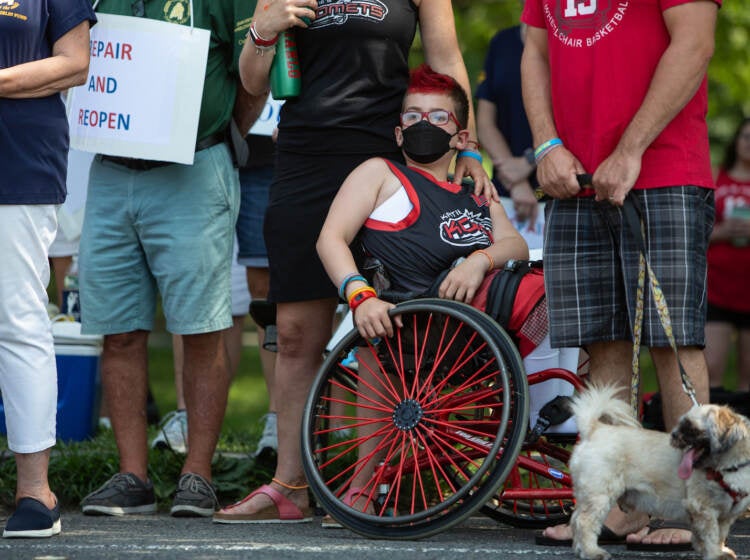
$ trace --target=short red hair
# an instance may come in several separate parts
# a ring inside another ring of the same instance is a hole
[[[467,125],[469,108],[467,94],[454,78],[448,75],[436,72],[428,64],[422,64],[410,72],[410,78],[406,93],[444,94],[450,96],[454,103],[455,107],[455,115],[463,128]]]

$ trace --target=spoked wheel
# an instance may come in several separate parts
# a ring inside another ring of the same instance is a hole
[[[541,528],[568,522],[574,505],[572,483],[567,467],[574,442],[566,439],[548,441],[545,436],[532,445],[525,446],[519,455],[515,465],[499,492],[481,508],[481,512],[496,520],[520,528]]]
[[[574,506],[573,485],[568,468],[571,453],[576,440],[576,434],[561,435],[550,434],[537,438],[528,437],[514,467],[497,495],[482,507],[482,512],[498,521],[520,528],[541,528],[568,522]],[[554,368],[530,374],[527,380],[530,385],[554,378],[566,381],[580,391],[584,386],[580,376],[564,369]]]
[[[399,539],[421,538],[435,534],[465,519],[495,494],[514,464],[527,428],[528,407],[526,381],[520,357],[507,335],[482,313],[466,305],[425,298],[400,304],[393,312],[400,315],[404,325],[392,337],[374,344],[363,340],[355,330],[348,334],[328,356],[314,382],[303,417],[303,464],[313,492],[323,508],[343,525],[368,537]],[[356,351],[356,364],[350,363],[352,350]]]

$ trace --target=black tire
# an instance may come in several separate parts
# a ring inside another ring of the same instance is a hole
[[[352,331],[330,352],[313,383],[303,418],[303,464],[314,495],[325,510],[347,528],[372,538],[409,539],[428,537],[462,521],[495,495],[514,465],[527,429],[528,408],[526,378],[519,354],[507,334],[482,313],[467,305],[436,299],[422,299],[399,304],[392,314],[399,314],[405,326],[375,347]],[[356,475],[365,479],[353,504],[343,501]],[[358,370],[340,364],[354,348],[359,354]],[[331,407],[335,404],[345,408],[343,413],[331,414]],[[335,386],[338,396],[330,392]]]
[[[496,495],[481,508],[481,512],[497,521],[519,528],[528,529],[539,529],[568,522],[574,506],[571,481],[567,465],[573,444],[569,441],[550,441],[543,437],[533,445],[524,446],[513,469]]]

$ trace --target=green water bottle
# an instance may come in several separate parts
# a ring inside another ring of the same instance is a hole
[[[277,100],[283,100],[293,98],[299,95],[301,87],[301,75],[295,33],[293,29],[289,29],[279,34],[276,52],[270,71],[270,84],[273,97]],[[308,18],[302,18],[305,23],[309,25],[310,21]]]

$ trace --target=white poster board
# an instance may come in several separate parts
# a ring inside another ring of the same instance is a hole
[[[283,100],[275,100],[270,93],[262,112],[248,133],[251,134],[265,136],[272,136],[274,130],[278,125],[281,108],[284,102]]]
[[[89,75],[85,84],[71,90],[68,100],[68,115],[72,149],[111,155],[192,164],[193,162],[210,35],[209,31],[150,19],[97,13],[98,23],[91,30]]]

